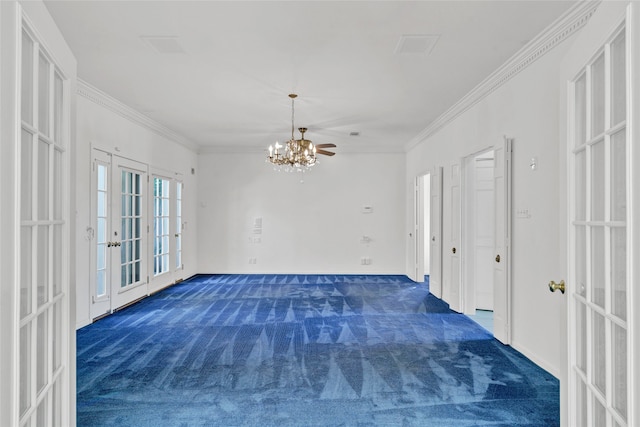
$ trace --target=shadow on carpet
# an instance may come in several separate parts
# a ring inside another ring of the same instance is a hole
[[[415,283],[403,276],[297,275],[199,275],[77,331],[77,426],[164,426],[439,426],[559,426],[559,382],[512,348],[502,345],[472,320],[450,310],[447,305],[429,293],[427,283]]]

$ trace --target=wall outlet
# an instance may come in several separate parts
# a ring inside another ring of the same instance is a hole
[[[258,264],[257,263],[257,258],[253,257],[251,258],[249,258],[248,263],[252,265]]]
[[[361,257],[361,265],[370,265],[372,262],[371,258],[367,257]]]

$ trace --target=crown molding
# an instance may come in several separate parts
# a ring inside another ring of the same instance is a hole
[[[519,73],[583,27],[588,21],[600,4],[602,0],[583,0],[578,3],[539,34],[495,71],[440,116],[434,120],[431,124],[405,145],[405,152],[409,151],[452,121],[503,85]]]
[[[134,123],[143,127],[184,147],[194,152],[198,152],[200,146],[156,121],[144,115],[84,81],[78,78],[77,83],[77,94],[109,110]]]

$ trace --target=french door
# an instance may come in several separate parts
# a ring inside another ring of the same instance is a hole
[[[92,293],[91,318],[96,319],[136,300],[148,294],[147,251],[148,240],[147,193],[147,166],[137,162],[94,150],[92,174],[93,201],[95,216],[92,262],[95,267],[91,285]]]
[[[430,292],[438,298],[442,298],[442,218],[442,167],[436,166],[431,170],[430,191],[430,210],[430,236],[429,240],[430,248],[430,269],[429,286]]]
[[[569,192],[572,196],[570,214],[569,322],[569,362],[570,394],[569,425],[618,427],[635,426],[640,420],[633,418],[632,390],[635,386],[627,381],[632,371],[632,306],[628,298],[633,283],[629,261],[631,244],[629,203],[633,193],[630,187],[630,156],[632,143],[628,124],[631,118],[627,96],[630,82],[629,61],[629,28],[623,23],[570,84],[570,132],[572,144],[569,156],[571,175]]]

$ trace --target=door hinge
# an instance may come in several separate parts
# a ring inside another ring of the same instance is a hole
[[[147,276],[147,283],[149,283],[149,276]]]
[[[147,233],[149,233],[150,229],[148,224],[147,227]]]

